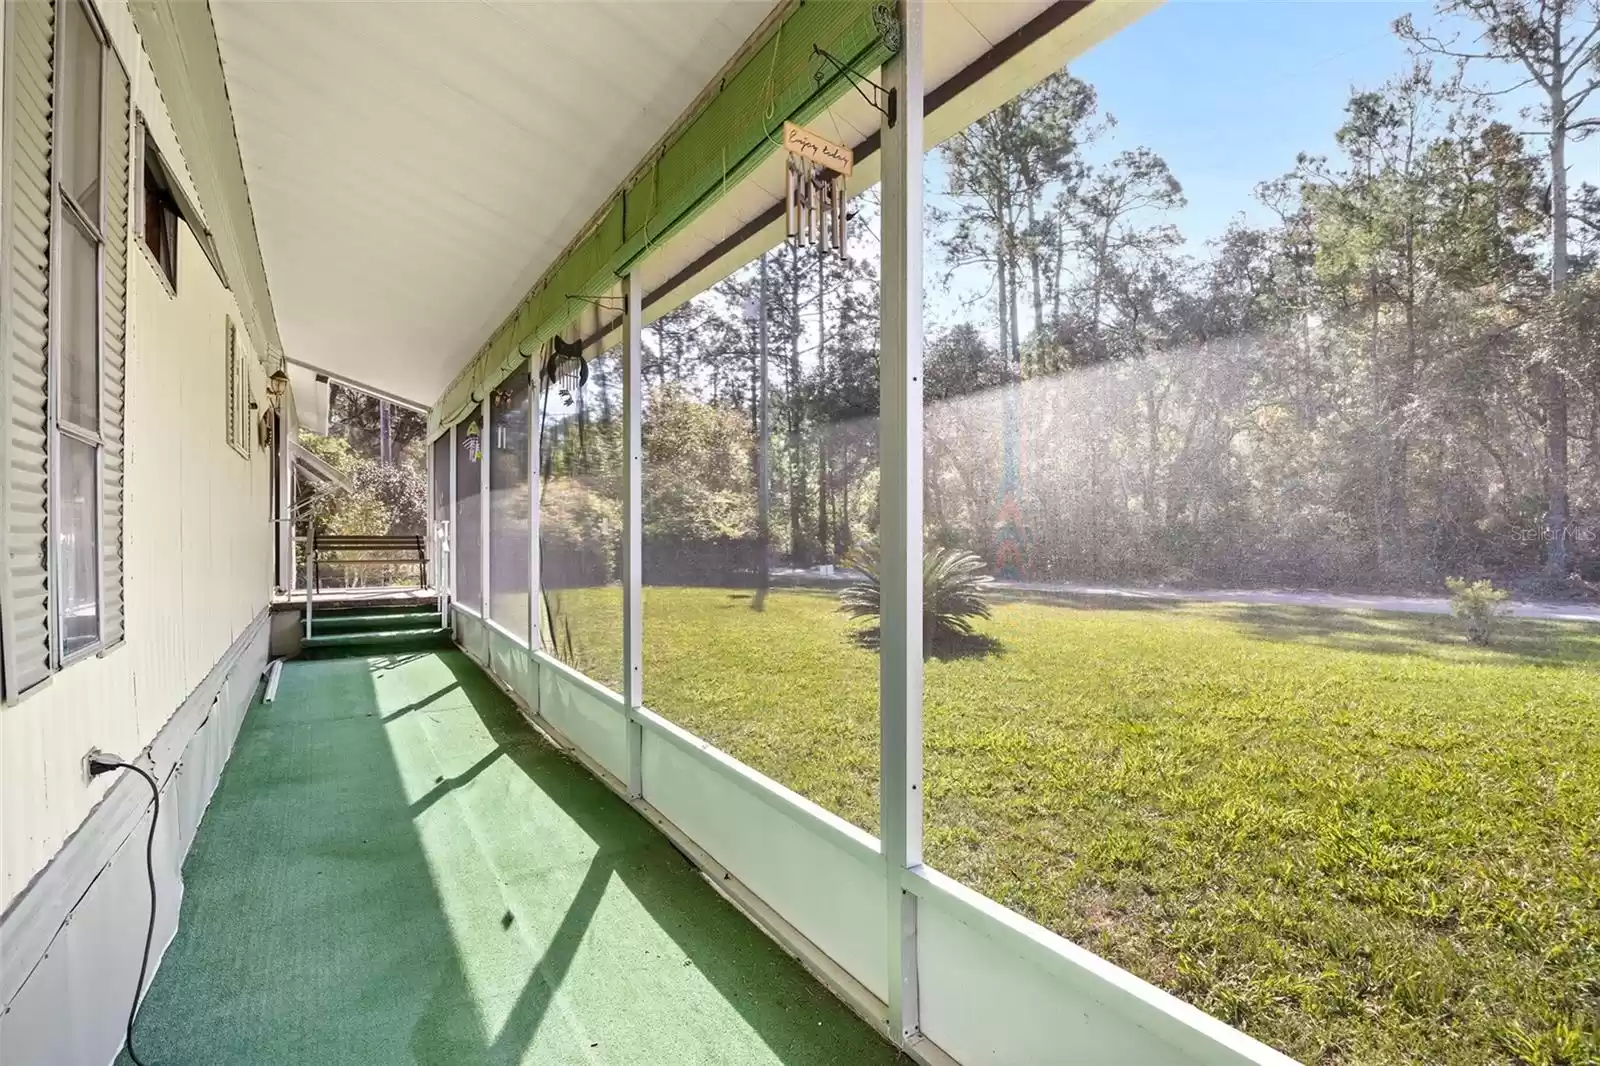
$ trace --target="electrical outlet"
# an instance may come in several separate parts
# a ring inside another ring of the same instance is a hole
[[[91,747],[82,758],[80,766],[83,784],[87,785],[93,781],[94,775],[91,768],[91,761],[105,754],[97,747]]]
[[[86,782],[96,777],[127,765],[121,757],[113,753],[105,752],[93,746],[84,756],[82,764]]]

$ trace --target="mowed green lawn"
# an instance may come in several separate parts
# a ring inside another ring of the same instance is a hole
[[[1491,651],[1466,645],[1451,618],[1304,609],[1002,602],[982,632],[999,643],[994,654],[926,664],[926,860],[929,864],[1307,1063],[1600,1064],[1600,627],[1514,621]],[[649,706],[865,829],[877,831],[876,662],[825,592],[775,591],[757,613],[747,592],[702,588],[646,589],[646,701]],[[575,638],[596,677],[615,685],[620,638],[615,590],[566,592]]]

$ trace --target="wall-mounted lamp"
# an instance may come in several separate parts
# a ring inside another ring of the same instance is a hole
[[[280,405],[283,397],[287,392],[290,384],[289,377],[280,364],[279,368],[267,380],[267,390],[272,406],[276,407]]]

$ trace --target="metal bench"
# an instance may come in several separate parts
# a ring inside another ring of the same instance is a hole
[[[388,535],[342,535],[315,533],[311,541],[312,585],[313,591],[320,591],[320,564],[324,561],[341,565],[391,565],[417,563],[419,570],[419,587],[426,587],[427,537],[422,534]],[[385,553],[384,556],[365,555],[354,557],[329,558],[329,553]]]

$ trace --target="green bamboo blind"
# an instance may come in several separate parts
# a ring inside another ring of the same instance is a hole
[[[547,271],[444,392],[434,410],[436,424],[446,424],[578,316],[585,304],[574,296],[600,296],[654,245],[671,238],[746,176],[776,148],[783,121],[808,122],[851,88],[845,76],[813,52],[818,45],[856,70],[870,74],[893,54],[878,25],[893,15],[887,0],[804,0],[770,30],[766,37],[628,186],[614,194],[599,217],[599,223]]]

